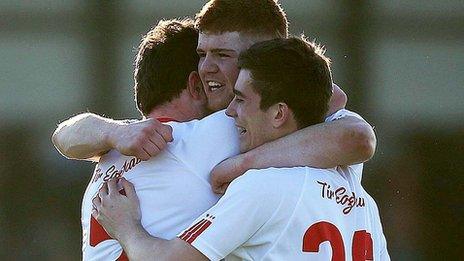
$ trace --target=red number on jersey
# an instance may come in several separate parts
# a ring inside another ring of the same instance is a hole
[[[342,236],[337,227],[332,224],[328,222],[319,222],[310,226],[305,233],[303,240],[303,252],[319,252],[319,248],[320,244],[328,240],[332,249],[332,261],[345,261],[345,251]]]
[[[332,261],[341,261],[345,260],[345,250],[342,235],[336,226],[328,222],[322,221],[310,226],[306,231],[303,237],[303,241],[302,252],[311,252],[315,253],[319,252],[319,245],[327,240],[330,244],[332,249]],[[353,236],[352,251],[352,257],[353,261],[362,261],[373,260],[373,244],[371,236],[366,230],[355,231]]]
[[[100,243],[106,240],[112,239],[112,237],[108,235],[108,234],[97,220],[92,216],[91,215],[90,226],[90,245],[93,247],[97,246]],[[123,250],[121,254],[117,259],[117,261],[128,261],[128,257],[126,255],[124,251]],[[125,191],[122,189],[123,190],[119,190],[120,194],[125,195]]]
[[[373,260],[373,244],[372,240],[370,232],[369,234],[366,230],[359,230],[361,231],[356,231],[353,236],[352,253],[353,261]]]

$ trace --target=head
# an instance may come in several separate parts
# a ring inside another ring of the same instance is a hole
[[[289,38],[287,39],[275,39],[255,44],[240,55],[239,60],[240,73],[234,88],[235,97],[228,107],[226,113],[235,119],[240,135],[240,150],[244,152],[305,127],[323,122],[328,108],[328,103],[332,93],[332,82],[329,59],[324,56],[324,51],[321,47],[302,38]]]
[[[288,33],[288,26],[286,16],[282,9],[276,0],[210,0],[196,16],[196,26],[200,32],[197,50],[200,57],[198,69],[208,100],[208,108],[213,111],[226,108],[234,96],[232,91],[238,76],[239,70],[237,65],[239,54],[255,43],[276,38],[286,37]]]
[[[194,25],[193,20],[187,18],[182,20],[175,19],[169,20],[161,20],[156,27],[151,30],[142,38],[135,61],[135,69],[134,73],[135,87],[135,97],[138,110],[146,117],[156,108],[172,101],[182,96],[183,100],[189,100],[188,106],[192,114],[200,114],[205,112],[206,100],[199,76],[196,71],[198,63],[198,56],[196,53],[196,47],[198,39],[198,32]]]

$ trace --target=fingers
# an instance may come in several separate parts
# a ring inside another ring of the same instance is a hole
[[[167,143],[167,142],[158,132],[154,131],[150,138],[149,139],[149,140],[151,143],[152,144],[161,151],[166,147]]]
[[[99,190],[98,195],[100,198],[100,199],[107,195],[108,195],[108,188],[106,182],[102,184]]]
[[[99,210],[101,206],[101,200],[99,196],[98,197],[98,193],[92,200],[92,204],[94,209]]]
[[[213,192],[217,194],[225,194],[225,193],[227,189],[230,184],[230,182],[227,182],[220,186],[215,188],[213,188]]]
[[[158,120],[150,119],[149,123],[143,130],[137,142],[138,146],[141,146],[137,149],[137,154],[136,156],[142,160],[146,160],[157,155],[165,149],[167,142],[172,141],[172,129],[170,126],[161,124]]]
[[[101,206],[101,200],[98,194],[92,199],[92,204],[93,206],[91,214],[94,218],[98,220],[99,218],[99,214],[98,216]]]
[[[142,147],[135,149],[135,151],[134,156],[144,161],[146,161],[150,159],[151,155]]]
[[[151,135],[148,139],[143,145],[143,150],[151,157],[158,155],[166,146],[166,141],[157,132],[152,130],[152,134]]]
[[[155,123],[155,129],[158,134],[167,142],[171,142],[173,140],[172,133],[172,127],[168,125],[165,125],[156,120]]]
[[[117,187],[117,179],[114,178],[109,180],[106,183],[106,185],[108,190],[108,194],[110,195],[114,195],[115,193],[119,193]]]
[[[131,183],[124,178],[121,178],[120,181],[123,188],[127,197],[130,199],[134,199],[134,198],[138,200],[135,189],[132,183]]]

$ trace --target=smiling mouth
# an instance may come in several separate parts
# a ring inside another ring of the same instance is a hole
[[[212,81],[208,81],[207,84],[211,92],[214,92],[218,90],[223,87],[224,87],[224,85],[218,82]]]

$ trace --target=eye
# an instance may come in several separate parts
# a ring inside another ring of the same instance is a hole
[[[206,53],[204,52],[197,52],[198,56],[201,58],[205,57],[206,55]]]
[[[218,53],[218,56],[222,58],[226,58],[231,57],[231,56],[225,53]]]
[[[234,99],[236,103],[240,103],[244,101],[244,100],[240,98],[237,96],[235,96]]]

